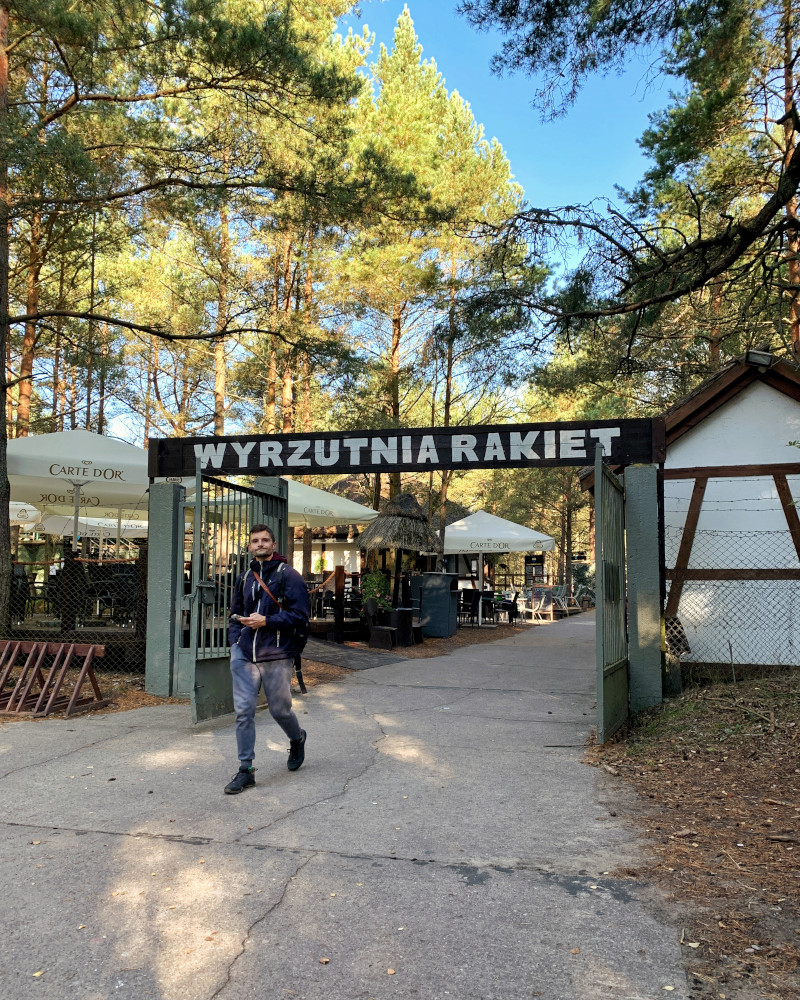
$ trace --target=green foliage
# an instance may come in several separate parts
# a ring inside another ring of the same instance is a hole
[[[361,591],[364,605],[368,599],[374,598],[379,608],[388,609],[392,607],[389,581],[385,574],[378,572],[363,574],[361,581]]]

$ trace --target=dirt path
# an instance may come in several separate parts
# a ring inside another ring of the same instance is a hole
[[[793,1000],[800,995],[800,724],[800,674],[784,674],[690,690],[684,696],[638,718],[619,742],[590,750],[590,761],[636,786],[643,805],[643,832],[652,846],[653,860],[628,874],[660,885],[681,924],[692,986],[698,997]]]

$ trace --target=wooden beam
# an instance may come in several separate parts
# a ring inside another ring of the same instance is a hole
[[[688,566],[703,500],[708,480],[704,478],[697,478],[695,482],[676,560],[675,570],[679,573],[685,573]],[[673,580],[669,593],[665,610],[665,616],[675,616],[677,613],[685,577],[678,575],[671,577],[667,571],[667,578]]]
[[[671,570],[666,570],[666,578],[674,581],[670,592],[672,596],[672,591],[678,583],[682,584],[686,581],[692,580],[705,581],[717,581],[730,580],[737,581],[800,580],[800,569],[776,569],[738,568],[716,569],[687,569],[681,570],[677,569]]]
[[[757,476],[772,477],[776,475],[800,475],[800,463],[782,463],[727,466],[694,467],[679,469],[664,469],[664,480],[681,480],[701,478],[711,479],[724,478],[757,477]]]
[[[788,484],[785,473],[775,472],[774,479],[779,498],[783,507],[789,529],[799,561],[800,559],[800,517]]]
[[[774,366],[762,375],[761,380],[775,389],[800,402],[800,382],[795,371],[791,371],[788,367],[780,366]]]

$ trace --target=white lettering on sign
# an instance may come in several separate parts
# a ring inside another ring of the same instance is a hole
[[[439,460],[437,450],[435,446],[433,435],[423,435],[421,442],[420,449],[417,460],[419,463],[430,462],[438,464]]]
[[[634,461],[637,455],[648,456],[647,426],[628,426],[627,422],[607,427],[582,426],[575,420],[570,426],[557,422],[533,428],[529,425],[493,426],[464,428],[355,431],[365,436],[310,435],[306,438],[280,437],[217,440],[187,444],[186,467],[190,469],[192,447],[204,470],[243,471],[268,470],[272,467],[315,469],[321,471],[347,468],[352,472],[386,468],[417,468],[445,466],[499,467],[508,465],[547,464],[557,463],[578,465],[590,460],[596,441],[602,444],[608,455],[618,450],[623,461]],[[126,480],[121,469],[85,468],[54,463],[50,468],[51,475],[66,478],[74,475],[76,484],[88,479]],[[157,466],[168,472],[170,456],[168,461]]]
[[[307,452],[311,445],[310,440],[300,440],[289,443],[289,448],[293,449],[291,454],[288,459],[286,465],[296,467],[307,467],[311,465],[311,457],[304,458],[302,457]]]
[[[223,442],[222,444],[214,444],[194,445],[195,458],[200,458],[201,462],[201,468],[204,469],[211,465],[211,467],[218,469],[222,467],[226,446]]]
[[[361,449],[368,446],[369,442],[367,438],[353,438],[351,439],[345,440],[344,444],[350,451],[350,462],[355,465],[359,465],[361,461],[360,454]]]
[[[281,455],[282,451],[282,443],[266,441],[261,443],[259,461],[262,468],[268,467],[269,465],[282,466],[283,462]]]
[[[509,449],[511,461],[518,461],[522,458],[531,459],[536,459],[540,456],[533,450],[533,446],[539,436],[540,432],[536,430],[523,435],[518,432],[511,432]]]
[[[246,469],[248,466],[248,456],[255,446],[255,442],[249,442],[245,444],[240,444],[237,442],[232,442],[233,447],[239,458],[239,469]]]
[[[484,461],[505,461],[505,453],[501,441],[499,433],[493,432],[487,435],[487,442],[484,457]]]
[[[377,437],[372,439],[371,456],[371,460],[373,464],[377,464],[381,461],[393,463],[397,463],[398,447],[397,437],[384,440]]]
[[[581,430],[564,430],[559,432],[559,454],[562,459],[569,457],[586,458],[585,437],[585,432]]]
[[[478,462],[477,455],[474,449],[476,445],[477,440],[475,436],[470,434],[459,434],[454,436],[453,435],[451,448],[452,452],[452,459],[454,462],[463,461]]]
[[[611,428],[598,428],[590,429],[589,433],[591,437],[596,439],[602,444],[604,451],[608,456],[611,452],[612,446],[612,439],[620,437],[621,431],[620,427],[613,427]]]
[[[323,466],[331,466],[338,462],[340,453],[338,440],[332,440],[329,444],[329,452],[327,456],[325,453],[325,441],[315,441],[315,460],[318,465]]]

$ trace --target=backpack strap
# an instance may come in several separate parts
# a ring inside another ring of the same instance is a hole
[[[273,595],[269,588],[257,572],[253,570],[253,574],[255,578],[261,587],[270,597],[277,606],[282,607],[279,600]]]
[[[285,573],[286,567],[286,563],[280,563],[274,574],[280,578],[282,584],[281,591],[281,598],[279,599],[274,596],[269,588],[256,571],[252,571],[255,578],[264,591],[270,596],[274,603],[283,610],[283,603],[285,602],[286,588],[286,577]]]
[[[302,673],[302,662],[300,653],[296,653],[293,664],[301,694],[306,694],[307,692]],[[283,605],[272,593],[268,587],[257,573],[253,569],[253,574],[260,585],[264,590],[272,599],[274,603],[283,609]],[[282,588],[282,596],[285,600],[286,582],[285,563],[281,563],[276,570],[276,575],[281,576]]]

